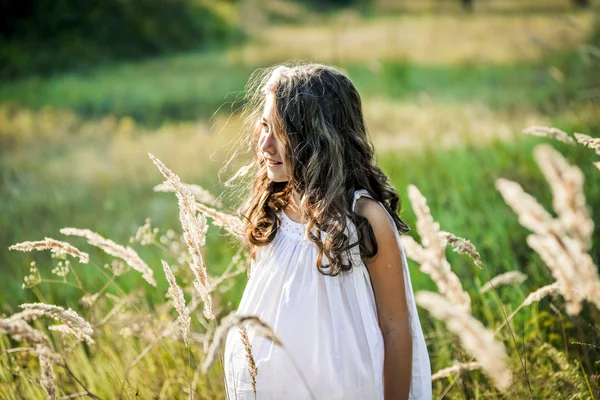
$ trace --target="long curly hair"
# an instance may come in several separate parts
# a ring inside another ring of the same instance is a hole
[[[245,102],[242,115],[246,132],[241,137],[234,153],[227,165],[244,150],[252,154],[254,159],[247,169],[252,170],[243,188],[248,194],[236,213],[244,220],[245,237],[251,248],[251,257],[255,259],[256,249],[273,241],[280,225],[277,213],[286,208],[294,191],[301,196],[300,210],[308,238],[318,249],[316,267],[322,274],[334,276],[351,269],[352,265],[344,263],[343,254],[358,244],[362,260],[377,255],[378,249],[372,228],[366,218],[350,211],[355,190],[366,189],[373,198],[382,203],[392,217],[399,232],[406,233],[411,229],[396,213],[401,201],[398,194],[378,165],[374,153],[374,148],[365,126],[360,95],[347,75],[330,66],[312,63],[295,62],[276,65],[254,71],[245,87]],[[283,144],[285,151],[285,164],[292,167],[292,174],[288,182],[274,182],[268,178],[266,164],[258,145],[261,128],[260,120],[268,92],[275,94],[275,104],[272,117],[276,139]],[[348,216],[356,228],[358,241],[352,244],[346,233]],[[327,257],[329,265],[322,265],[323,257]],[[348,252],[346,260],[352,260]]]

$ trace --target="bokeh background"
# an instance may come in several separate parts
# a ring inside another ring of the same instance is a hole
[[[600,6],[592,0],[187,0],[19,1],[0,1],[0,290],[0,313],[10,314],[18,310],[17,305],[27,301],[42,301],[76,308],[81,294],[72,286],[43,283],[27,290],[21,287],[32,260],[37,260],[42,276],[48,276],[56,261],[44,253],[20,253],[7,250],[14,243],[51,237],[64,240],[58,229],[69,226],[90,229],[125,245],[147,218],[163,233],[170,229],[180,232],[176,196],[151,190],[164,180],[146,153],[152,152],[187,183],[198,184],[219,196],[225,189],[224,182],[236,171],[218,174],[240,133],[244,86],[253,70],[295,58],[335,65],[348,73],[362,95],[366,120],[380,163],[402,197],[402,215],[412,228],[415,220],[406,195],[407,184],[415,184],[427,198],[432,213],[443,229],[470,239],[477,247],[491,275],[518,269],[530,276],[523,285],[503,292],[517,305],[529,291],[553,281],[549,270],[526,244],[527,233],[493,186],[498,176],[515,180],[550,209],[551,193],[531,154],[535,145],[547,140],[584,171],[586,196],[596,225],[592,258],[599,263],[600,174],[592,167],[593,151],[523,134],[522,130],[532,125],[551,126],[596,137],[600,135]],[[235,250],[219,229],[209,227],[206,260],[209,270],[216,274],[224,269]],[[139,246],[135,248],[156,272],[158,288],[144,288],[149,303],[163,301],[167,286],[160,265],[160,248]],[[466,290],[475,293],[486,277],[462,256],[447,255]],[[219,301],[235,308],[247,277],[241,275]],[[564,347],[562,327],[551,322],[540,331],[548,342]],[[414,289],[435,290],[435,284],[412,263]],[[120,276],[123,287],[131,289],[145,285],[138,273]],[[101,275],[92,269],[81,271],[91,287],[105,285]],[[235,199],[224,196],[223,210],[231,211],[237,205]],[[98,262],[110,262],[110,257],[89,249]],[[490,304],[484,314],[498,306]]]

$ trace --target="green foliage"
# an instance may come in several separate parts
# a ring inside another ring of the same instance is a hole
[[[240,37],[240,31],[223,17],[195,0],[160,1],[156,0],[109,0],[98,2],[83,2],[75,0],[41,1],[28,0],[24,2],[11,1],[3,3],[0,15],[0,64],[4,66],[0,71],[0,79],[13,78],[30,74],[46,74],[64,70],[83,70],[116,60],[138,58],[204,46]]]
[[[335,10],[340,8],[359,7],[365,7],[371,5],[372,0],[305,0],[299,2],[308,6],[318,11],[328,11]]]

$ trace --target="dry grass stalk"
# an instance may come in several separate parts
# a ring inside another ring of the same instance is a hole
[[[187,184],[182,182],[181,185],[189,190],[195,197],[198,202],[205,204],[209,204],[215,207],[220,208],[222,207],[222,202],[218,199],[210,192],[202,187],[196,184]],[[168,183],[169,182],[165,182],[154,186],[153,190],[156,192],[174,192],[173,186]]]
[[[539,255],[551,271],[558,284],[566,303],[567,311],[571,315],[577,315],[582,309],[582,300],[586,298],[600,309],[600,280],[596,266],[587,251],[591,245],[591,236],[594,226],[583,195],[583,176],[577,168],[568,164],[561,155],[548,145],[544,144],[535,147],[534,154],[552,188],[553,198],[553,206],[559,216],[554,220],[533,197],[524,192],[518,184],[504,179],[498,179],[495,184],[507,203],[517,214],[522,225],[532,230],[534,234],[528,236],[527,242]]]
[[[562,292],[559,283],[555,281],[555,283],[548,285],[544,286],[529,294],[523,302],[519,308],[533,304],[535,302],[539,302],[544,298],[551,295],[559,294]]]
[[[103,237],[97,233],[87,229],[80,229],[68,227],[60,229],[60,232],[66,235],[73,236],[78,236],[86,238],[89,244],[98,247],[108,254],[122,259],[130,266],[139,272],[146,281],[153,286],[157,286],[153,276],[153,272],[143,260],[139,256],[135,250],[128,246],[126,247],[120,245],[109,239]]]
[[[92,338],[93,330],[90,324],[77,314],[74,310],[70,309],[66,310],[59,306],[42,303],[26,303],[20,305],[20,307],[31,312],[38,313],[41,315],[48,316],[61,322],[69,327],[74,335],[80,340],[85,340],[88,344],[92,344],[95,342]]]
[[[600,155],[600,138],[593,138],[587,135],[579,133],[574,133],[574,135],[579,143],[586,145],[586,146],[595,150],[596,154]]]
[[[493,288],[498,287],[496,286],[514,283],[520,283],[526,280],[527,276],[519,271],[511,271],[496,276],[489,281],[480,289],[480,293],[486,292]]]
[[[252,326],[256,335],[264,337],[270,340],[278,346],[283,347],[283,345],[270,326],[264,322],[259,317],[252,315],[239,315],[235,310],[222,319],[219,325],[215,330],[212,341],[202,366],[202,372],[205,373],[215,360],[217,352],[224,342],[230,329],[235,326],[242,326],[243,322],[248,322],[250,326]]]
[[[191,191],[182,185],[179,177],[171,171],[158,159],[150,153],[147,153],[162,174],[168,180],[164,183],[177,194],[178,201],[180,222],[184,233],[184,239],[188,247],[192,260],[190,267],[196,279],[194,285],[198,291],[205,306],[203,311],[204,315],[207,319],[214,319],[212,300],[210,293],[211,288],[209,283],[208,276],[201,249],[205,243],[205,236],[207,228],[206,219],[200,214],[196,215],[196,203],[195,198]]]
[[[36,346],[36,348],[43,347],[48,349],[52,349],[49,339],[41,332],[32,327],[22,319],[0,319],[0,333],[5,333],[11,336],[18,341],[24,341]],[[53,353],[57,359],[59,356]]]
[[[523,130],[523,133],[536,136],[547,137],[555,139],[565,143],[573,145],[577,142],[565,132],[557,128],[552,127],[536,126],[532,126]]]
[[[212,218],[214,225],[222,227],[226,229],[230,233],[237,238],[241,239],[245,238],[244,234],[244,230],[243,223],[239,218],[229,214],[218,211],[203,204],[197,202],[196,209],[207,217]]]
[[[247,174],[251,169],[254,165],[254,162],[250,162],[252,163],[243,166],[239,168],[237,172],[230,178],[225,182],[225,186],[230,188],[234,181]]]
[[[583,174],[577,166],[571,166],[560,153],[547,144],[537,145],[534,151],[534,157],[551,188],[553,199],[553,207],[561,224],[570,236],[580,242],[585,252],[591,248],[591,236],[594,230],[594,224],[587,208],[585,195],[583,190],[584,178]]]
[[[184,341],[187,347],[189,345],[188,340],[188,336],[190,332],[190,327],[191,319],[189,310],[186,304],[182,289],[177,284],[174,274],[168,264],[163,260],[161,260],[165,274],[169,284],[169,289],[168,291],[172,299],[174,307],[179,315],[178,320],[180,324]]]
[[[450,367],[445,368],[438,371],[432,375],[432,381],[448,377],[453,374],[465,371],[469,371],[482,368],[481,367],[480,363],[476,362],[470,362],[464,363],[456,364]]]
[[[449,232],[443,231],[442,235],[445,239],[447,244],[451,246],[457,253],[461,254],[465,254],[469,256],[480,269],[483,269],[483,264],[480,256],[475,247],[469,240],[455,236],[455,235]]]
[[[481,322],[440,295],[432,292],[421,291],[416,294],[416,301],[420,306],[425,308],[435,317],[446,322],[447,328],[458,336],[463,347],[473,355],[479,362],[482,368],[500,391],[505,392],[510,386],[512,379],[512,373],[508,366],[509,360],[504,345],[494,339],[494,333],[483,326]]]
[[[581,280],[577,273],[578,266],[574,264],[573,260],[564,245],[565,241],[570,240],[569,238],[565,237],[559,239],[553,236],[528,235],[527,242],[530,247],[535,250],[548,267],[559,286],[566,303],[567,312],[571,315],[576,315],[581,311],[582,307],[581,303],[583,299],[574,289],[580,287],[584,284]]]
[[[78,333],[75,331],[69,326],[65,324],[59,324],[57,325],[52,325],[48,326],[48,329],[54,331],[62,333],[62,334],[74,336],[79,340]]]
[[[525,192],[521,186],[517,183],[503,178],[498,178],[495,183],[496,188],[501,194],[505,201],[513,210],[517,214],[519,223],[533,232],[544,236],[547,232],[551,231],[563,234],[563,229],[544,208],[537,201],[534,197]]]
[[[89,255],[86,253],[79,250],[68,243],[46,237],[41,241],[28,241],[16,244],[9,247],[9,250],[28,251],[49,249],[58,255],[68,254],[79,259],[81,263],[89,263]]]
[[[427,262],[427,254],[426,250],[409,235],[401,235],[401,240],[407,256],[420,264],[423,264]]]
[[[48,399],[53,400],[56,398],[56,392],[54,379],[54,375],[51,361],[46,355],[40,354],[39,359],[40,363],[41,375],[40,383],[44,390],[46,391]]]
[[[423,251],[413,245],[413,250],[417,250],[419,255],[417,258],[422,261],[426,258],[425,262],[421,262],[420,270],[430,275],[441,293],[466,312],[470,313],[471,307],[471,303],[469,295],[463,289],[460,280],[452,270],[445,256],[446,241],[440,230],[440,226],[432,217],[425,198],[420,192],[417,187],[413,185],[408,185],[408,195],[417,218],[416,226],[422,242]]]
[[[248,337],[247,331],[244,326],[239,326],[241,340],[244,345],[246,351],[246,355],[248,362],[248,368],[249,374],[251,378],[251,383],[254,394],[256,395],[256,376],[258,372],[258,368],[256,366],[252,353],[252,347]]]

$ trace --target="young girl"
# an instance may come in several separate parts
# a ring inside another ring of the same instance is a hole
[[[254,388],[248,368],[247,351],[236,328],[230,330],[226,339],[224,365],[227,394],[229,399],[337,399],[352,400],[431,399],[431,374],[428,354],[417,312],[406,259],[398,231],[408,232],[409,228],[395,212],[400,198],[374,159],[374,150],[365,126],[360,96],[348,77],[332,67],[316,64],[290,65],[256,71],[246,88],[251,97],[246,106],[250,113],[246,115],[254,127],[248,143],[254,154],[255,169],[250,196],[240,208],[252,257],[250,275],[238,309],[238,314],[255,315],[270,325],[282,343],[281,347],[247,329],[257,370]]]

